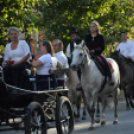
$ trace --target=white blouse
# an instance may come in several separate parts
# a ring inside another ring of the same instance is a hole
[[[53,68],[54,70],[57,66],[57,58],[55,57],[51,57],[51,54],[48,53],[43,55],[37,60],[39,60],[44,64],[37,67],[37,75],[50,75],[49,70]]]
[[[6,47],[4,61],[10,60],[15,62],[13,63],[17,63],[18,62],[26,56],[26,55],[31,54],[30,49],[28,45],[25,40],[19,40],[19,42],[17,48],[13,50],[11,49],[11,45],[12,43],[7,44]],[[27,60],[27,62],[29,62],[31,58],[31,55]]]

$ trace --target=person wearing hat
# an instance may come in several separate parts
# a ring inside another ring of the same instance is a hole
[[[121,34],[121,40],[122,42],[118,45],[119,46],[115,49],[121,52],[120,53],[128,59],[131,59],[134,63],[134,42],[130,40],[127,39],[127,33],[124,31],[122,31]]]
[[[102,53],[105,48],[105,42],[103,37],[100,33],[100,27],[98,22],[96,21],[94,21],[90,23],[90,31],[91,33],[87,35],[86,35],[85,39],[86,45],[88,48],[91,55],[95,56],[99,56],[104,63],[105,63],[105,67],[106,75],[108,78],[108,84],[110,85],[114,85],[114,82],[112,78],[112,74],[109,66],[106,59],[102,54]]]
[[[71,57],[72,57],[71,53],[73,52],[74,48],[74,43],[76,43],[76,45],[79,45],[82,41],[79,36],[79,33],[75,27],[71,27],[70,29],[70,33],[69,34],[72,41],[68,44],[66,51],[67,56],[68,60],[68,63],[70,67],[71,61]],[[81,91],[82,91],[82,89],[81,84],[78,84],[76,88],[76,90]],[[78,69],[77,74],[79,78],[80,80],[81,78],[81,71],[82,70]]]
[[[67,56],[69,65],[70,65],[71,61],[71,54],[74,48],[74,43],[78,44],[77,45],[81,43],[82,41],[79,36],[79,33],[75,27],[71,27],[70,29],[70,33],[69,34],[72,41],[68,44],[66,51]]]

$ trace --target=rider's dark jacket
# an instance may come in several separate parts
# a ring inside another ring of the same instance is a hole
[[[91,34],[87,34],[89,35],[86,35],[85,40],[87,46],[90,52],[90,50],[95,50],[95,55],[100,55],[105,48],[105,42],[103,36],[101,34],[97,34],[96,38],[95,36],[93,41],[93,36],[92,38]]]
[[[88,34],[87,36],[86,34],[85,41],[87,46],[89,50],[89,51],[94,50],[95,50],[95,55],[94,53],[95,56],[99,56],[105,64],[105,72],[106,74],[105,75],[109,76],[111,79],[112,77],[111,73],[110,68],[105,57],[101,55],[101,54],[105,48],[105,42],[103,36],[101,34],[97,34],[97,36],[93,38],[91,35],[92,34]],[[93,55],[91,56],[95,57]]]

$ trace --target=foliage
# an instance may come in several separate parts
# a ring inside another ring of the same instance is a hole
[[[7,29],[10,27],[14,26],[18,27],[21,32],[25,32],[26,36],[26,37],[30,36],[31,32],[30,34],[32,28],[36,26],[35,25],[34,22],[38,20],[38,16],[34,14],[33,16],[35,9],[32,8],[35,7],[38,3],[38,1],[34,0],[0,0],[0,45],[6,45],[8,41],[9,43],[9,38],[7,34]]]
[[[120,40],[120,36],[119,32],[122,30],[126,30],[131,33],[130,34],[130,39],[134,33],[134,31],[131,31],[131,27],[134,26],[134,2],[131,0],[101,0],[43,0],[39,1],[39,10],[42,14],[42,18],[38,24],[38,26],[42,29],[44,29],[48,38],[48,39],[59,38],[63,41],[65,46],[64,49],[65,49],[70,40],[68,33],[71,26],[76,26],[79,32],[82,39],[84,39],[86,34],[89,33],[89,26],[91,21],[96,20],[100,23],[101,29],[102,34],[104,35],[105,39],[107,45],[111,45],[115,42]],[[109,47],[106,48],[105,54],[109,52]]]

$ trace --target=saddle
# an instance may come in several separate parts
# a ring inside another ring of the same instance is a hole
[[[102,75],[106,76],[105,68],[105,64],[102,59],[98,56],[92,56],[92,58],[94,61],[96,65],[102,74]],[[113,66],[111,62],[107,61],[112,72],[113,69]]]

